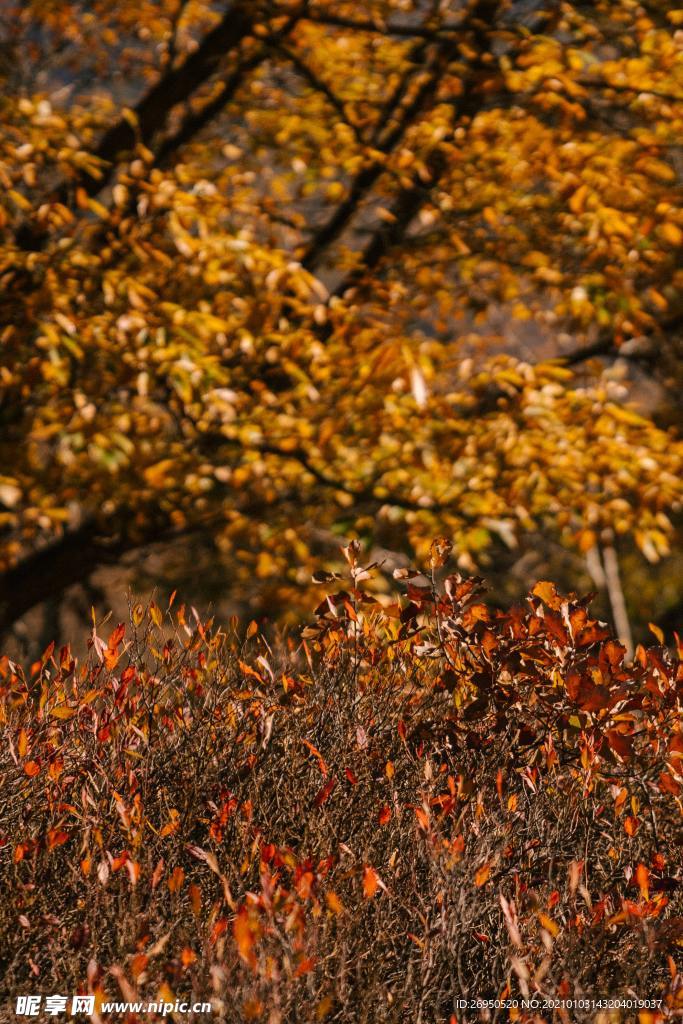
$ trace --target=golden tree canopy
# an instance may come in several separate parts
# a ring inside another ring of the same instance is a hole
[[[0,282],[2,293],[0,388],[0,627],[83,575],[83,570],[151,540],[209,529],[250,573],[303,580],[317,536],[353,532],[420,552],[437,531],[453,537],[462,567],[470,569],[498,545],[539,530],[586,551],[603,528],[632,537],[650,561],[665,555],[681,492],[681,445],[675,433],[631,406],[631,382],[655,373],[665,385],[677,381],[676,330],[681,324],[683,212],[679,203],[683,128],[683,12],[663,3],[496,0],[321,0],[24,2],[6,12],[0,55]]]

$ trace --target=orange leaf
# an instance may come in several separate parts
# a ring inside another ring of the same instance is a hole
[[[550,608],[556,610],[560,609],[562,604],[562,600],[557,593],[556,587],[552,582],[546,581],[538,581],[532,590],[532,594],[540,598]]]
[[[419,824],[420,828],[425,831],[429,831],[429,817],[427,813],[424,809],[417,807],[419,808],[415,808],[415,814]]]
[[[621,759],[625,761],[630,759],[633,754],[633,742],[630,736],[625,735],[614,729],[607,731],[607,738],[610,748],[618,754]]]
[[[149,961],[148,956],[143,953],[139,953],[132,958],[131,963],[131,972],[135,980],[137,980],[147,966]]]
[[[198,918],[201,912],[201,889],[196,883],[191,883],[188,889],[192,910],[195,918]]]
[[[226,918],[220,918],[215,922],[210,935],[210,942],[213,946],[223,934],[227,931],[228,923]],[[235,935],[237,936],[239,915],[238,918],[235,922]],[[242,955],[242,949],[240,946],[238,938],[238,947],[240,950],[240,955]]]
[[[643,863],[639,863],[636,868],[635,873],[635,880],[640,890],[641,897],[645,900],[648,900],[649,896],[649,880],[650,876],[647,868]]]
[[[478,887],[485,885],[489,878],[491,873],[491,864],[487,862],[487,863],[481,866],[476,872],[474,877],[475,885]]]
[[[107,645],[110,650],[114,651],[118,646],[125,635],[125,626],[123,623],[119,623],[109,637]]]
[[[384,825],[388,823],[391,818],[392,814],[391,810],[388,805],[384,805],[381,809],[378,816],[378,821],[380,825]]]
[[[365,866],[363,870],[363,891],[366,898],[372,898],[376,893],[379,887],[379,877],[376,871],[370,866]]]
[[[48,830],[47,837],[47,841],[48,849],[52,849],[66,842],[69,837],[68,833],[62,830],[55,828]]]
[[[165,863],[163,859],[164,858],[160,858],[157,863],[151,878],[151,888],[155,889],[162,877],[164,872]]]
[[[321,773],[326,777],[328,770],[327,765],[319,750],[311,743],[305,739],[300,740],[310,751],[313,755],[317,758]]]
[[[24,764],[24,771],[27,776],[32,777],[36,776],[40,771],[40,765],[35,760],[30,760]]]
[[[336,914],[342,913],[344,909],[342,902],[336,893],[332,891],[326,892],[326,901],[330,910]]]
[[[135,886],[139,880],[140,874],[140,867],[139,863],[128,858],[125,865],[128,872],[131,886]]]
[[[543,913],[539,913],[538,918],[542,927],[554,937],[558,935],[560,930],[559,927],[555,921],[547,915]]]
[[[309,957],[302,960],[297,967],[294,973],[294,977],[297,978],[309,972],[314,968],[317,961],[315,957]]]
[[[256,935],[256,930],[249,917],[246,907],[242,907],[238,912],[233,925],[233,932],[239,955],[252,969],[256,967],[256,958],[254,950]],[[214,933],[217,927],[214,926]]]
[[[182,867],[175,867],[171,875],[167,881],[168,889],[172,894],[179,892],[183,885],[185,874]]]

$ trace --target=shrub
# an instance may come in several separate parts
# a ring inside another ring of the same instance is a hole
[[[683,935],[680,858],[683,763],[680,656],[662,644],[638,649],[631,665],[605,626],[590,617],[588,600],[560,596],[548,581],[537,584],[523,607],[494,611],[483,602],[481,580],[443,575],[449,545],[436,540],[425,572],[400,570],[408,592],[387,602],[364,587],[375,567],[359,566],[357,545],[348,547],[349,581],[323,572],[316,581],[340,587],[324,598],[299,645],[283,643],[275,651],[252,623],[243,636],[234,621],[224,630],[183,607],[134,606],[128,630],[119,624],[106,641],[93,628],[86,662],[52,646],[26,673],[7,658],[1,659],[0,717],[2,724],[0,964],[5,998],[25,991],[94,993],[97,999],[210,1000],[219,1019],[278,1021],[413,1021],[638,1019],[644,1023],[672,1019],[683,1010],[683,979],[678,966]],[[627,1006],[609,1018],[594,1000],[661,1000],[660,1008]],[[512,1000],[513,1008],[463,1008],[463,999]],[[565,1001],[554,1011],[542,1001]]]

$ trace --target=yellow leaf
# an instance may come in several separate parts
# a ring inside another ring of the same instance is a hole
[[[668,164],[663,161],[652,158],[646,158],[636,162],[636,168],[655,180],[667,184],[676,181],[676,174],[673,168]]]
[[[329,908],[334,914],[339,914],[343,912],[344,908],[342,902],[336,893],[330,890],[326,895],[326,901]]]
[[[571,196],[568,204],[571,212],[578,215],[584,211],[585,203],[588,193],[588,185],[581,185]]]
[[[68,719],[77,714],[77,709],[65,706],[60,706],[52,709],[49,713],[51,716],[60,719]]]
[[[558,936],[560,929],[556,922],[547,915],[543,913],[539,913],[538,918],[541,925],[554,937]]]
[[[88,206],[90,210],[102,219],[108,219],[110,214],[109,210],[105,206],[94,199],[90,198],[88,201]]]
[[[683,230],[675,224],[670,222],[666,222],[657,227],[657,233],[660,238],[671,245],[677,247],[683,244]]]
[[[167,477],[174,464],[174,460],[170,459],[164,459],[159,462],[149,466],[143,470],[145,479],[149,485],[155,488],[160,488],[164,486]]]

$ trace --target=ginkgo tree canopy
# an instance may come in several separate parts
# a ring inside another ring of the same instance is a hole
[[[614,371],[615,355],[671,383],[679,372],[675,340],[683,312],[681,152],[683,133],[683,12],[665,3],[462,0],[318,0],[50,3],[29,0],[6,9],[1,50],[0,147],[0,568],[0,628],[101,564],[150,541],[209,530],[248,572],[305,579],[314,536],[354,532],[419,551],[437,531],[453,538],[462,567],[470,569],[495,545],[540,530],[587,551],[604,529],[632,537],[650,561],[667,554],[674,515],[681,505],[681,447],[677,434],[632,407],[629,379]]]

